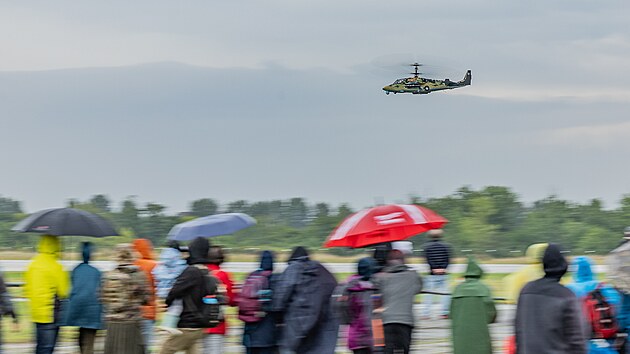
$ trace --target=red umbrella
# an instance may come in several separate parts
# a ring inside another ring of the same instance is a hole
[[[347,217],[329,236],[323,247],[348,247],[357,248],[380,243],[403,240],[429,230],[441,228],[448,220],[429,209],[415,205],[394,204],[374,207],[360,211]]]

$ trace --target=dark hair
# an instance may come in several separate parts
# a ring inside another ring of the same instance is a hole
[[[388,254],[387,260],[388,264],[404,264],[405,255],[399,250],[391,250]]]
[[[208,260],[210,264],[220,265],[224,262],[225,256],[223,250],[220,246],[210,246],[208,253]]]

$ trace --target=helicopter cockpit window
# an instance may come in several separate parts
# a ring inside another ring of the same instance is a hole
[[[405,82],[405,80],[403,79],[398,79],[393,83],[396,84],[401,84]]]

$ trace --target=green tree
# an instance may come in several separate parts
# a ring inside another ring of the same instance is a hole
[[[199,199],[192,202],[190,209],[192,214],[198,217],[201,217],[216,214],[218,210],[218,205],[213,199],[207,198]]]

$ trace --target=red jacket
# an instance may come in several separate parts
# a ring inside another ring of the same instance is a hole
[[[212,275],[219,279],[219,280],[225,287],[225,289],[229,306],[236,306],[235,299],[236,301],[233,291],[233,287],[234,285],[228,272],[222,271],[219,265],[212,264],[208,264],[208,268]],[[227,325],[225,321],[222,321],[219,325],[213,328],[208,329],[205,333],[214,334],[218,334],[225,335],[227,331]]]

